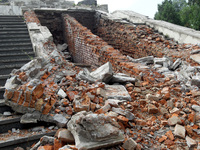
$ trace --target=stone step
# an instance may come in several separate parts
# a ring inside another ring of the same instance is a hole
[[[3,27],[1,28],[0,26],[0,34],[1,32],[10,31],[27,31],[28,30],[27,27],[19,28],[9,28]]]
[[[21,63],[23,64],[19,64],[7,65],[1,65],[0,67],[0,71],[1,75],[5,75],[10,74],[13,69],[19,69],[20,68],[25,64]]]
[[[14,25],[10,24],[12,25],[4,24],[2,25],[0,25],[0,28],[27,28],[27,25],[26,24],[18,25]]]
[[[17,18],[24,17],[22,15],[0,15],[0,18]]]
[[[27,31],[10,31],[4,32],[0,32],[0,35],[29,35],[28,29]]]
[[[26,23],[24,22],[0,22],[0,25],[26,25]]]
[[[13,112],[12,108],[6,105],[5,104],[5,100],[1,99],[0,100],[0,114],[2,114],[7,111],[9,112]],[[0,130],[0,132],[1,132],[1,131]]]
[[[8,51],[8,53],[4,54],[1,54],[0,56],[0,60],[16,59],[18,59],[31,58],[29,57],[30,55],[32,59],[32,56],[34,56],[34,52],[32,51],[33,52],[26,51],[26,48],[27,47],[18,47],[20,48],[13,47],[15,48],[11,48],[7,49],[5,48],[3,49],[2,47],[0,51]],[[17,53],[10,53],[10,51],[14,51],[12,50],[18,50],[21,52]],[[28,50],[30,47],[27,48]],[[28,57],[25,57],[23,56],[27,56]]]
[[[35,134],[31,133],[25,134],[25,132],[23,138],[22,136],[14,137],[13,136],[8,139],[5,141],[1,140],[0,143],[0,149],[3,150],[12,150],[17,147],[21,147],[25,149],[28,147],[30,147],[35,143],[37,143],[40,139],[42,137],[46,135],[47,136],[54,136],[56,132],[57,131],[49,131],[51,132],[43,133],[39,133]],[[2,137],[5,136],[7,135],[2,135]]]
[[[0,43],[0,50],[2,50],[4,48],[17,47],[22,47],[27,48],[28,47],[32,47],[32,43],[30,42],[26,43]]]
[[[4,99],[3,94],[4,96],[5,88],[3,87],[4,86],[0,87],[0,99]]]
[[[13,115],[12,113],[12,116],[6,117],[0,117],[0,133],[5,133],[9,131],[7,130],[12,130],[12,128],[22,129],[23,127],[20,123],[20,121],[21,115]]]
[[[14,43],[31,43],[31,42],[30,38],[12,38],[10,39],[0,39],[0,44]]]
[[[0,86],[4,86],[6,82],[6,80],[11,76],[8,74],[6,75],[0,75]]]
[[[29,38],[30,40],[30,38],[29,34],[21,35],[1,35],[0,33],[0,39],[11,39],[24,38]]]
[[[22,18],[5,18],[1,17],[3,18],[0,17],[0,22],[24,22],[24,19]]]
[[[28,53],[33,52],[33,50],[32,46],[28,46],[24,47],[25,46],[21,47],[23,46],[20,47],[20,46],[16,47],[12,47],[4,48],[0,48],[0,58],[2,54],[3,56],[7,55],[6,56],[10,54],[11,53],[18,54],[24,54]],[[14,56],[12,54],[10,55]]]
[[[25,64],[29,62],[30,61],[32,60],[29,58],[25,58],[27,59],[19,59],[5,60],[0,60],[0,65],[10,65],[19,63],[20,64]],[[1,80],[1,75],[0,78]],[[1,84],[0,83],[0,85],[1,85]]]

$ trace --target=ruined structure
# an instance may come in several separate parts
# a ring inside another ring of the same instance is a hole
[[[35,123],[42,121],[54,123],[60,128],[65,128],[58,130],[54,137],[49,137],[45,136],[32,147],[32,149],[99,149],[103,148],[122,149],[178,149],[199,148],[200,112],[200,98],[199,87],[200,89],[198,32],[191,34],[194,30],[187,29],[182,36],[180,31],[176,31],[180,36],[176,40],[169,38],[174,36],[170,32],[168,37],[160,33],[153,28],[150,23],[154,21],[133,12],[121,11],[117,11],[113,14],[109,14],[104,12],[91,9],[69,9],[63,10],[47,9],[36,9],[33,11],[25,11],[24,17],[27,24],[35,53],[38,57],[34,59],[19,69],[12,71],[11,76],[7,81],[5,85],[6,90],[4,95],[6,105],[10,106],[14,110],[23,114],[21,118],[21,123]],[[161,29],[168,28],[164,25]],[[194,41],[186,44],[184,42]]]

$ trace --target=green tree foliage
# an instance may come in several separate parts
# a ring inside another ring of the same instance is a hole
[[[162,20],[177,24],[180,24],[180,18],[178,12],[177,13],[176,9],[171,0],[165,0],[165,1],[158,5],[158,12],[156,13],[154,18],[157,20]]]
[[[163,0],[165,1],[161,3],[163,4],[158,4],[158,12],[156,13],[154,18],[157,20],[162,20],[180,25],[181,25],[192,28],[198,30],[200,30],[200,0],[188,0],[188,2],[185,1],[187,0]]]

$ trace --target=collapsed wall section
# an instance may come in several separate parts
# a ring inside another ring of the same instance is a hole
[[[48,28],[51,32],[54,38],[54,43],[57,44],[62,44],[64,43],[63,32],[62,15],[63,13],[68,14],[73,17],[77,20],[84,26],[91,30],[94,34],[96,32],[95,19],[95,11],[93,10],[87,10],[77,9],[79,10],[74,9],[62,10],[48,9],[50,10],[42,9],[36,9],[35,12],[41,23],[41,25],[45,26],[49,27]]]
[[[146,69],[149,69],[145,66],[141,64],[130,62],[129,59],[118,50],[115,49],[110,45],[98,36],[94,35],[91,31],[84,27],[77,21],[72,17],[68,15],[63,15],[64,30],[65,38],[67,39],[68,47],[69,45],[69,50],[73,57],[75,62],[90,64],[93,68],[96,68],[107,62],[111,63],[114,71],[117,72],[121,72],[126,74],[130,76],[134,76],[139,77],[140,72],[143,72],[144,77],[143,78],[144,82],[145,81],[151,82],[154,81],[154,78],[159,76],[160,78],[160,74],[156,73],[152,70],[151,73]]]
[[[137,25],[128,22],[124,20],[116,19],[109,18],[108,14],[97,12],[96,17],[97,27],[97,35],[99,36],[110,45],[111,45],[116,49],[121,50],[119,51],[125,55],[128,55],[134,58],[139,58],[148,56],[152,55],[158,57],[162,57],[163,55],[162,50],[167,47],[168,48],[175,48],[176,46],[165,39],[165,37],[156,32],[151,28],[146,25],[137,24]]]

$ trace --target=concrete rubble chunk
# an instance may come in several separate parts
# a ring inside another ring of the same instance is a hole
[[[182,60],[181,59],[177,59],[170,68],[171,70],[175,70],[182,64]]]
[[[109,99],[125,100],[126,100],[130,101],[131,99],[131,97],[125,87],[121,85],[106,85],[105,88],[106,94],[106,98]]]
[[[137,59],[135,59],[129,56],[126,57],[131,61],[135,63],[142,63],[146,65],[153,64],[154,62],[154,56],[150,56],[144,57]]]
[[[159,112],[158,108],[154,105],[153,104],[149,104],[148,107],[148,112],[151,114],[155,114]]]
[[[181,124],[182,123],[179,117],[175,116],[174,116],[168,119],[168,125],[172,126],[177,124]]]
[[[114,99],[108,99],[105,101],[105,105],[109,104],[110,106],[115,107],[119,107],[119,104],[123,103],[125,101]]]
[[[58,127],[66,127],[68,120],[69,119],[67,119],[61,114],[55,114],[53,117],[54,120]]]
[[[91,83],[93,83],[97,80],[91,76],[89,70],[86,68],[85,67],[82,71],[81,70],[77,76],[77,78],[79,78],[83,80],[85,80]]]
[[[61,89],[60,89],[57,94],[59,95],[57,96],[61,96],[59,97],[64,98],[68,95]]]
[[[33,117],[33,114],[27,113],[23,115],[20,119],[20,123],[24,124],[33,123],[37,123],[37,119],[34,115]]]
[[[13,113],[7,111],[3,113],[3,116],[11,116],[12,114]]]
[[[176,136],[184,139],[185,137],[185,133],[186,131],[184,126],[177,124],[176,125],[174,131],[174,135]]]
[[[17,79],[17,76],[12,76],[11,78],[7,79],[6,83],[5,84],[5,88],[8,89],[15,89],[18,85],[18,84],[22,83]]]
[[[191,55],[190,58],[191,59],[200,64],[200,54],[193,54],[195,55]]]
[[[164,67],[168,68],[173,65],[173,63],[168,57],[165,57],[161,58],[154,58],[154,64],[156,65],[160,65]]]
[[[200,87],[200,76],[193,76],[191,80],[191,85],[194,85],[198,87],[199,89]]]
[[[129,138],[122,146],[124,149],[129,150],[135,150],[137,146],[137,142],[135,141],[131,138]]]
[[[91,76],[97,80],[97,81],[101,81],[107,83],[109,82],[113,75],[113,73],[112,66],[110,62],[107,62],[107,63],[98,68],[94,71],[90,73],[90,77]]]
[[[157,95],[147,94],[146,97],[147,100],[154,101],[159,101],[162,97],[159,95]]]
[[[131,77],[128,77],[128,76],[124,74],[119,73],[114,75],[112,76],[114,77],[112,77],[110,82],[115,83],[124,83],[128,82],[135,83],[136,79]]]
[[[62,44],[63,45],[59,44],[57,46],[57,50],[60,51],[65,51],[63,50],[67,49],[68,45],[66,43]]]
[[[188,136],[186,136],[186,142],[189,148],[193,147],[193,146],[197,145],[197,142]]]
[[[73,115],[71,119],[67,125],[69,130],[70,130],[73,135],[75,139],[76,147],[79,149],[87,149],[85,150],[94,149],[105,148],[111,146],[113,146],[121,143],[124,141],[124,137],[123,132],[118,128],[120,127],[116,121],[108,116],[106,116],[103,114],[95,114],[91,112],[87,112],[83,111]]]
[[[200,106],[196,105],[192,105],[192,110],[193,108],[196,112],[200,112]]]
[[[193,50],[189,53],[192,54],[196,54],[200,53],[200,49],[196,50]]]
[[[58,139],[63,142],[70,143],[75,143],[74,137],[73,136],[69,130],[67,129],[61,129],[58,134]]]

